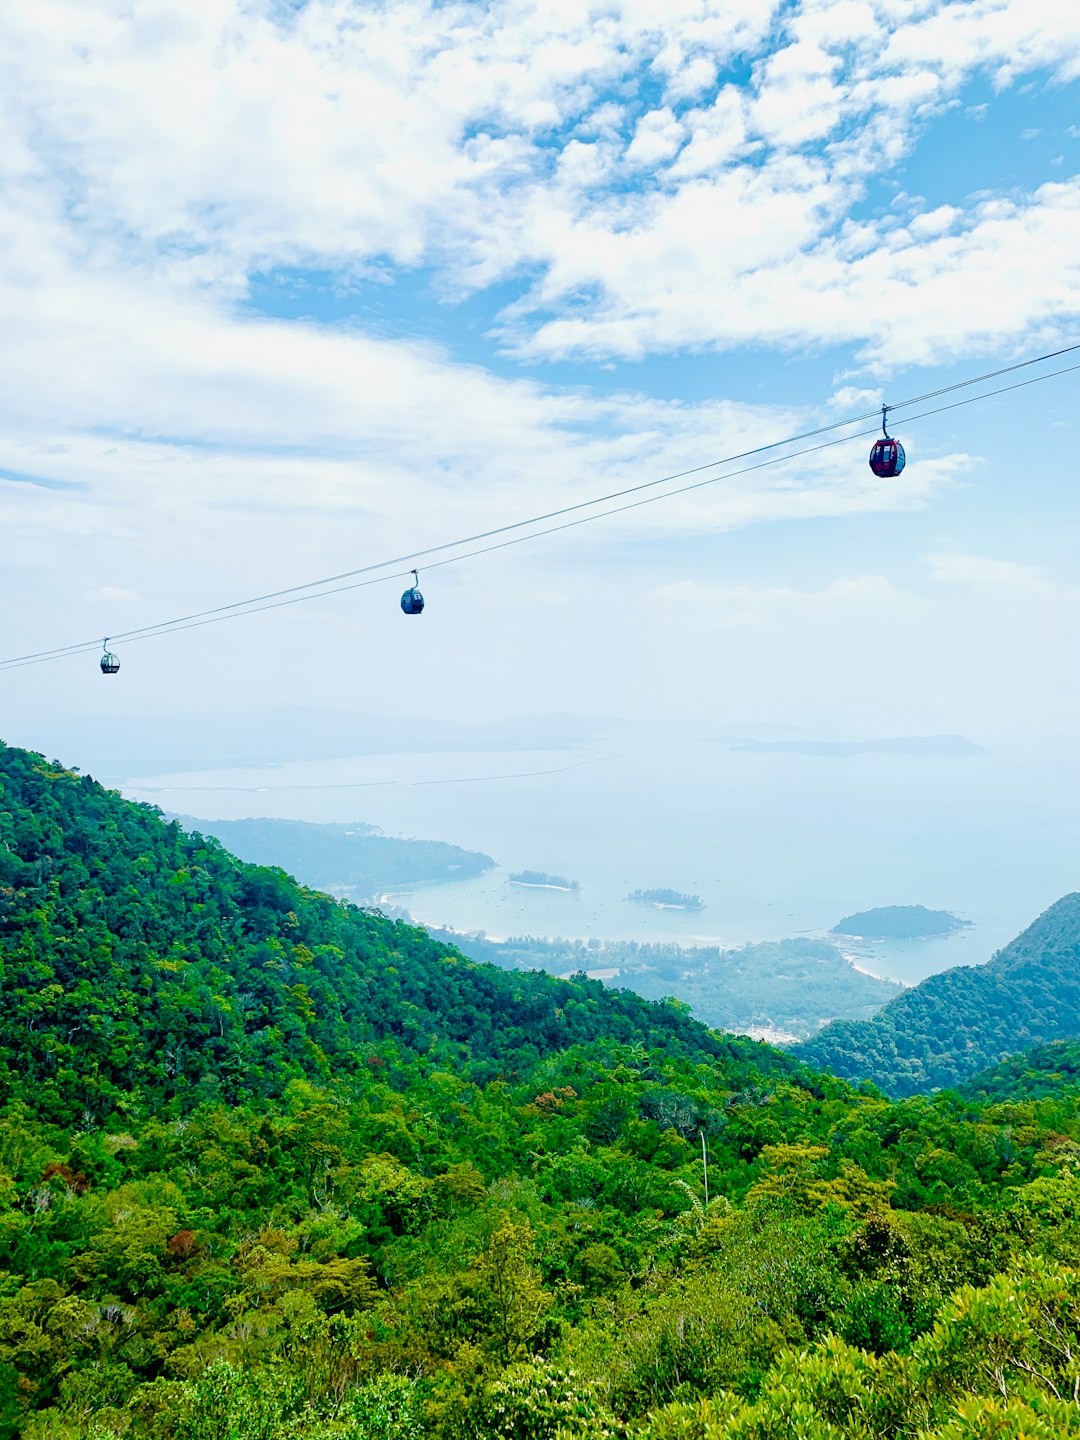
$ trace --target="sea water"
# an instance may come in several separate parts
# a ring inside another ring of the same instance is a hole
[[[317,821],[367,821],[393,835],[447,841],[493,855],[499,867],[479,878],[397,892],[384,899],[425,923],[491,934],[724,945],[823,933],[850,912],[882,905],[918,904],[954,912],[973,926],[950,936],[919,941],[841,942],[860,967],[910,983],[949,966],[983,962],[1063,893],[1080,886],[1080,833],[1075,821],[1080,772],[1073,742],[1003,742],[984,755],[865,754],[841,758],[740,750],[702,725],[616,726],[578,749],[525,752],[370,755],[261,768],[141,777],[124,782],[125,792],[172,810],[214,819],[269,816]],[[701,895],[703,911],[655,909],[626,901],[629,891],[657,886]],[[578,893],[510,885],[509,873],[528,867],[579,880]]]

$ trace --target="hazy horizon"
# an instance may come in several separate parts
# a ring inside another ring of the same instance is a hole
[[[199,732],[189,748],[218,745],[219,760],[103,772],[91,736],[58,757],[166,810],[209,820],[260,816],[376,824],[387,834],[449,842],[492,855],[499,868],[491,875],[393,897],[422,922],[487,933],[735,944],[826,930],[846,914],[878,905],[915,902],[973,919],[975,928],[950,938],[891,948],[881,971],[908,981],[949,965],[981,962],[1080,880],[1080,841],[1075,836],[1072,798],[1080,763],[1080,741],[1072,735],[998,739],[982,753],[821,755],[737,748],[737,733],[755,726],[696,721],[611,723],[588,717],[529,718],[494,728],[503,748],[490,746],[491,727],[433,726],[430,734],[378,719],[327,713],[385,742],[350,757],[314,748],[305,759],[289,752],[305,740],[294,713],[276,737],[271,716],[257,738],[276,759],[237,760],[231,734]],[[702,893],[708,908],[700,913],[651,912],[624,903],[629,889],[658,885]],[[580,897],[507,889],[506,876],[520,867],[565,874],[584,882]],[[149,734],[143,743],[169,753],[176,737]],[[96,743],[117,745],[106,728]],[[836,738],[812,728],[813,739]]]

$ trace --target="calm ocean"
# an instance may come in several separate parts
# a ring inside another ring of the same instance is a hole
[[[952,911],[974,923],[970,930],[943,940],[853,946],[865,968],[911,983],[950,965],[982,962],[1060,895],[1080,886],[1079,755],[1073,740],[996,743],[989,754],[967,756],[865,755],[849,758],[739,752],[701,726],[650,725],[616,728],[581,749],[528,752],[372,755],[263,768],[138,777],[122,786],[129,795],[204,818],[272,816],[321,821],[368,821],[395,835],[450,841],[495,856],[499,870],[468,882],[419,888],[392,898],[420,921],[492,934],[616,938],[731,945],[826,930],[846,914],[878,905],[916,903]],[[628,890],[663,886],[700,894],[707,906],[700,912],[657,911],[626,903]],[[578,895],[509,886],[507,874],[522,867],[558,873],[582,882]]]

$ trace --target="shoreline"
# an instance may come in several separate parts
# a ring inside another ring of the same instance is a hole
[[[657,910],[672,910],[687,913],[697,913],[707,908],[704,904],[692,905],[646,899],[637,899],[627,895],[626,902],[650,907]]]
[[[837,944],[836,948],[842,959],[854,970],[860,974],[883,982],[898,985],[906,989],[911,988],[908,983],[891,976],[881,974],[876,971],[868,969],[865,965],[858,963],[860,959],[864,960],[869,957],[854,955],[842,949]]]

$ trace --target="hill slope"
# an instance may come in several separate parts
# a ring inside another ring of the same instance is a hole
[[[763,1046],[714,1035],[675,1005],[652,1005],[627,992],[611,993],[597,982],[508,973],[468,960],[416,929],[303,888],[281,870],[244,865],[213,840],[187,833],[177,824],[31,752],[0,745],[0,1101],[29,1096],[37,1113],[66,1124],[80,1115],[100,1116],[119,1104],[255,1099],[279,1094],[293,1077],[327,1078],[412,1054],[451,1067],[468,1048],[476,1073],[514,1072],[575,1043],[616,1040],[699,1057],[745,1061],[752,1068],[795,1074],[798,1063]]]
[[[1074,1088],[1021,1109],[948,1095],[897,1102],[817,1076],[773,1050],[709,1033],[675,1004],[657,1006],[592,985],[474,965],[422,933],[305,890],[278,870],[259,869],[31,753],[0,751],[0,1440],[613,1440],[746,1440],[783,1435],[894,1440],[915,1422],[925,1440],[984,1435],[1080,1438],[1072,1395],[1080,1340],[1080,1275],[1066,1268],[1080,1247],[1080,1108]]]
[[[961,1087],[961,1092],[966,1098],[984,1103],[1018,1103],[1052,1097],[1057,1100],[1080,1090],[1080,1040],[1061,1040],[1049,1043],[1010,1057],[999,1064],[981,1072]]]
[[[1015,1053],[1043,1043],[1080,1035],[1080,894],[1072,893],[1059,901],[985,965],[954,969],[929,978],[894,1000],[870,1021],[840,1021],[793,1051],[808,1063],[850,1080],[872,1079],[888,1093],[903,1096],[935,1088],[955,1086]]]

